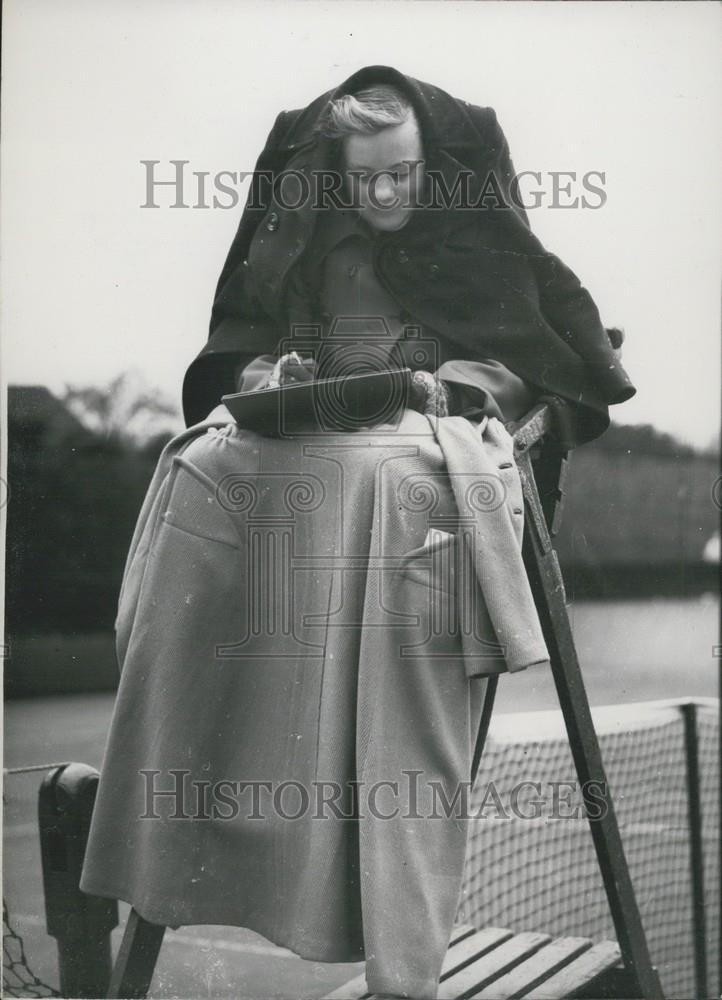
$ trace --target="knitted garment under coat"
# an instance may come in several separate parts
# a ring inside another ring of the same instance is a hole
[[[210,923],[245,926],[309,959],[331,962],[365,961],[370,991],[433,999],[460,899],[469,822],[442,812],[469,774],[488,673],[546,662],[548,656],[521,558],[522,496],[510,436],[495,417],[475,424],[461,417],[433,418],[405,409],[397,426],[383,425],[367,433],[267,438],[239,428],[221,406],[205,421],[177,436],[165,448],[144,502],[126,564],[116,625],[121,678],[81,878],[82,891],[128,901],[145,919],[170,926]]]

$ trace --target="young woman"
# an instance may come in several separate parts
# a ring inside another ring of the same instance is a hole
[[[472,758],[488,676],[548,661],[522,560],[523,504],[511,439],[502,422],[521,417],[544,392],[574,400],[576,441],[596,436],[608,423],[606,405],[633,392],[586,292],[568,269],[538,246],[521,207],[479,201],[489,168],[501,199],[513,193],[511,160],[492,110],[475,108],[388,68],[370,67],[300,112],[280,114],[260,160],[249,201],[218,285],[208,344],[189,369],[183,393],[189,429],[167,445],[149,490],[128,556],[116,626],[121,678],[80,887],[86,892],[127,900],[148,921],[170,925],[210,923],[247,926],[306,958],[329,962],[365,961],[368,989],[380,995],[433,998],[461,897]],[[220,400],[222,393],[398,367],[414,371],[410,404],[372,426],[258,433],[235,423]],[[262,192],[261,179],[282,171],[287,181]],[[467,203],[451,203],[461,176],[468,182]]]

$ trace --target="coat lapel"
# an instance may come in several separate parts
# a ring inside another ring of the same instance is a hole
[[[321,141],[310,144],[306,143],[290,158],[280,176],[286,175],[282,189],[275,184],[269,209],[257,229],[249,249],[249,263],[256,293],[264,309],[281,327],[285,328],[284,286],[288,273],[304,252],[312,236],[319,212],[315,205],[315,179],[322,170],[326,169],[329,161],[328,142]],[[290,207],[298,201],[298,207]]]

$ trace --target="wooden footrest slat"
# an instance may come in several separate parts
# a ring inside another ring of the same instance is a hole
[[[361,974],[323,997],[322,1000],[360,1000],[365,997],[369,997],[365,974]],[[449,950],[445,959],[445,964],[455,944],[475,933],[475,928],[467,924],[454,925],[450,939]],[[451,968],[461,963],[456,962]]]
[[[489,927],[475,932],[452,945],[447,952],[441,967],[440,978],[442,982],[454,975],[472,962],[481,958],[514,936],[511,930],[504,928]]]
[[[556,1000],[568,997],[606,971],[619,965],[621,955],[617,943],[605,941],[595,945],[587,938],[571,937],[553,939],[548,935],[533,932],[514,934],[510,929],[490,927],[479,930],[465,924],[455,926],[441,970],[438,1000],[456,1000],[461,996],[474,1000]],[[323,1000],[374,1000],[368,992],[366,978],[363,973],[324,996]]]
[[[617,965],[621,957],[620,949],[615,942],[603,941],[595,945],[563,968],[549,979],[526,995],[525,1000],[561,1000],[587,984],[599,975]]]
[[[463,939],[474,933],[476,929],[472,925],[466,924],[459,924],[454,926],[450,939],[449,946],[450,948]]]
[[[586,938],[577,937],[554,939],[505,975],[495,981],[488,987],[474,994],[473,1000],[517,1000],[528,995],[529,991],[541,985],[574,959],[592,947],[592,941]]]
[[[463,995],[469,995],[474,991],[481,990],[506,973],[551,940],[549,935],[537,933],[520,933],[512,936],[493,949],[441,982],[438,993],[438,1000],[455,1000]]]

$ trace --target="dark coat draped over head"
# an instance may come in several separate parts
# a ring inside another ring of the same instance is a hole
[[[234,391],[234,369],[258,354],[274,354],[294,323],[313,321],[313,316],[295,316],[289,306],[289,277],[308,245],[323,210],[314,197],[295,198],[288,183],[282,196],[269,180],[283,173],[291,180],[305,175],[310,181],[334,163],[338,145],[319,134],[318,124],[331,99],[379,83],[392,84],[409,98],[420,126],[427,175],[437,178],[437,191],[453,192],[461,176],[468,187],[467,203],[417,208],[407,225],[379,240],[375,260],[376,272],[403,309],[440,338],[443,357],[469,360],[496,359],[545,394],[557,395],[574,404],[577,443],[599,436],[609,425],[608,405],[625,401],[636,391],[618,358],[592,298],[576,276],[558,257],[547,251],[532,232],[513,185],[514,171],[507,142],[492,108],[476,107],[387,66],[365,67],[303,109],[279,113],[257,163],[247,204],[218,282],[211,316],[209,340],[186,372],[183,390],[184,414],[189,425],[204,419],[223,393]]]

